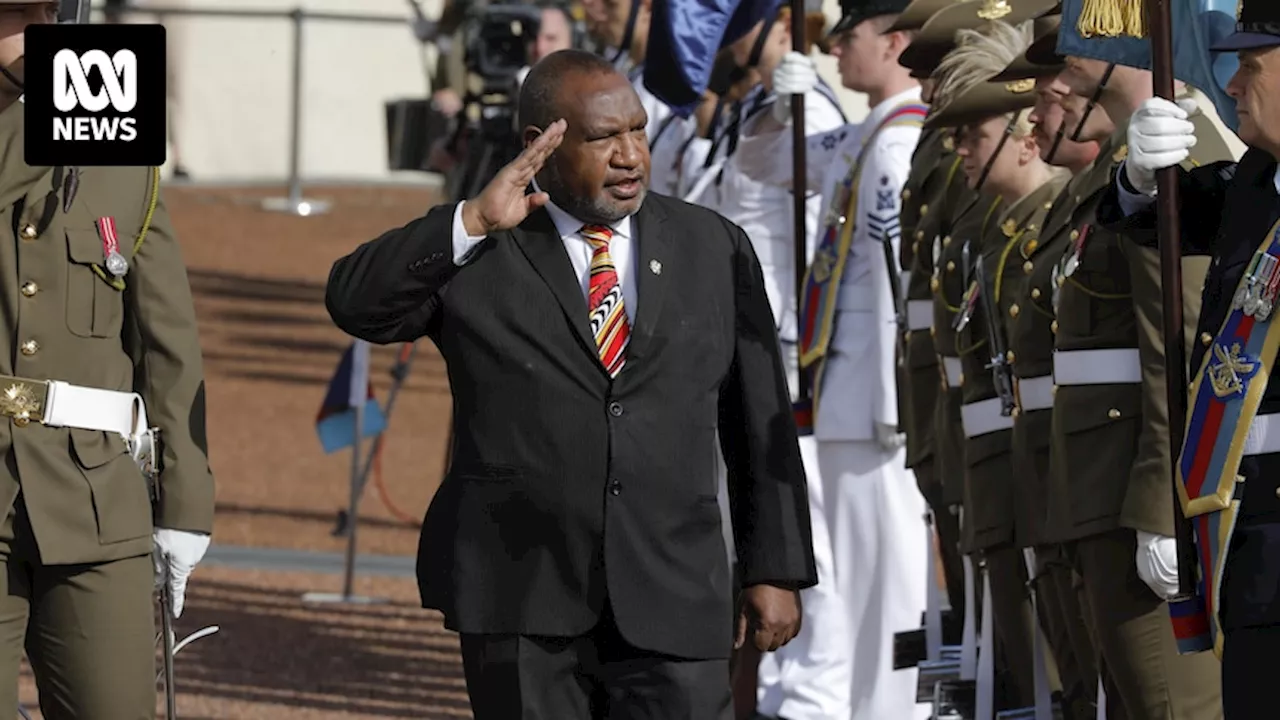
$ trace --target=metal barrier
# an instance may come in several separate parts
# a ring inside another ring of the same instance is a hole
[[[299,7],[288,10],[241,8],[193,8],[152,6],[138,7],[131,4],[121,9],[121,15],[152,15],[162,22],[165,16],[255,18],[291,20],[293,29],[292,77],[291,85],[288,196],[267,198],[262,201],[262,209],[304,216],[323,214],[329,209],[329,203],[322,200],[303,198],[299,166],[301,133],[302,55],[305,23],[310,20],[331,22],[411,25],[414,20],[410,17],[310,11]],[[91,10],[104,12],[103,6],[95,3]]]

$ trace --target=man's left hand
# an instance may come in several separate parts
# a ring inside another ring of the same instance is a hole
[[[174,619],[180,618],[183,609],[187,580],[197,564],[201,561],[210,543],[210,536],[205,534],[157,527],[153,534],[154,544],[153,559],[158,577],[163,577],[167,569],[172,603],[172,615]]]
[[[734,649],[741,648],[749,638],[760,652],[775,651],[795,637],[801,629],[801,601],[797,591],[762,584],[744,588],[742,608],[739,615]]]

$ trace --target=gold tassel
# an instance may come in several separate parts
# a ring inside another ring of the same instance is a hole
[[[1083,0],[1077,28],[1081,36],[1085,38],[1097,37],[1112,38],[1124,35],[1141,38],[1146,36],[1144,0]]]

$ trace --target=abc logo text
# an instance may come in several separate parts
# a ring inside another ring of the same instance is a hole
[[[57,110],[68,115],[53,117],[53,140],[133,141],[137,138],[136,119],[128,116],[137,105],[137,56],[132,50],[122,49],[109,56],[104,51],[96,49],[79,54],[69,49],[62,49],[55,54],[53,60],[53,102]],[[89,72],[96,69],[101,77],[101,88],[95,92],[90,85]],[[121,115],[103,116],[76,114],[77,109],[98,114],[109,106]]]

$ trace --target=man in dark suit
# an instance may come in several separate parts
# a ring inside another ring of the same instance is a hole
[[[759,264],[743,231],[713,212],[646,191],[649,166],[645,111],[627,79],[597,55],[568,49],[535,64],[523,85],[518,108],[526,149],[474,199],[441,207],[360,247],[333,266],[326,305],[339,328],[376,344],[432,338],[446,360],[454,399],[456,433],[451,467],[425,518],[419,554],[419,580],[424,606],[443,611],[448,627],[460,633],[465,670],[476,720],[609,718],[714,720],[731,717],[728,660],[732,648],[748,640],[765,652],[793,638],[800,624],[798,590],[816,584],[805,482],[777,338]],[[727,469],[743,600],[734,635],[733,585],[720,527],[714,445],[718,428]]]

